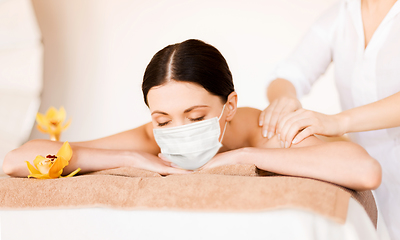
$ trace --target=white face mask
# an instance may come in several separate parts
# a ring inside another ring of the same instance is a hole
[[[222,134],[221,141],[219,141],[220,129],[219,120],[223,114],[225,108],[225,104],[220,116],[198,122],[170,128],[165,128],[153,129],[154,136],[157,143],[161,149],[161,153],[170,161],[183,169],[194,170],[204,165],[215,156],[222,145],[221,142],[226,129],[226,123]]]

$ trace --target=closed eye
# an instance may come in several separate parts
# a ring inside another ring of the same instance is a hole
[[[166,121],[168,122],[158,123],[159,128],[160,127],[167,125],[170,121]]]
[[[205,120],[204,119],[205,116],[200,116],[202,117],[194,118],[190,118],[189,120],[194,122],[199,121]]]

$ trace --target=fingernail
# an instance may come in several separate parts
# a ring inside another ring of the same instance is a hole
[[[262,126],[263,124],[263,122],[261,121],[259,121],[259,126]]]
[[[280,139],[280,134],[277,135],[278,139],[279,141]]]
[[[268,134],[268,139],[271,139],[273,135],[272,131],[271,133],[270,131]]]
[[[284,142],[282,141],[280,141],[281,148],[285,147],[284,146]]]
[[[288,148],[290,144],[288,144],[290,143],[286,141],[285,144],[285,148]]]
[[[292,142],[292,144],[296,144],[297,143],[297,139],[294,139]]]
[[[263,137],[267,137],[268,131],[267,130],[263,130]]]

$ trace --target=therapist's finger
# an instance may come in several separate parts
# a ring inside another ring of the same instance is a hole
[[[312,119],[308,118],[304,118],[296,121],[291,124],[284,136],[285,136],[284,140],[284,146],[285,148],[289,148],[292,144],[293,140],[299,132],[303,131],[302,130],[307,128],[311,126],[313,122]]]
[[[292,144],[297,144],[304,140],[306,138],[316,133],[315,128],[311,126],[308,127],[304,129],[299,133],[296,136],[292,142]]]
[[[279,101],[276,106],[272,112],[269,124],[268,133],[269,131],[268,139],[272,138],[273,135],[276,134],[277,125],[280,118],[282,118],[283,115],[284,117],[285,112],[282,111],[286,108],[285,102]]]
[[[271,119],[272,115],[276,110],[275,110],[277,103],[277,101],[273,101],[264,111],[265,112],[264,117],[263,127],[262,130],[262,135],[265,137],[267,137],[271,135],[270,131],[269,133]],[[272,133],[273,135],[273,132]]]
[[[282,139],[286,139],[285,138],[284,134],[286,133],[285,131],[291,124],[293,122],[299,119],[300,118],[304,118],[300,116],[306,111],[303,109],[299,109],[295,111],[287,114],[284,116],[279,120],[277,128],[278,138]]]
[[[261,111],[259,118],[259,126],[262,127],[263,126],[266,112],[266,109],[262,110],[264,111]]]
[[[310,124],[310,120],[306,117],[304,113],[293,113],[290,118],[286,120],[280,131],[279,135],[280,135],[281,146],[283,147],[287,147],[291,145],[291,142],[296,134],[301,130],[306,127]],[[292,139],[289,138],[291,137]]]

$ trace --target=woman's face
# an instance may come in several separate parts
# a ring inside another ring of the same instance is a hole
[[[211,94],[200,85],[193,83],[170,80],[170,81],[163,85],[151,88],[147,96],[148,103],[151,114],[153,126],[155,128],[166,128],[184,125],[220,116],[224,105],[219,97]],[[223,129],[225,123],[226,109],[220,119],[220,128]]]

